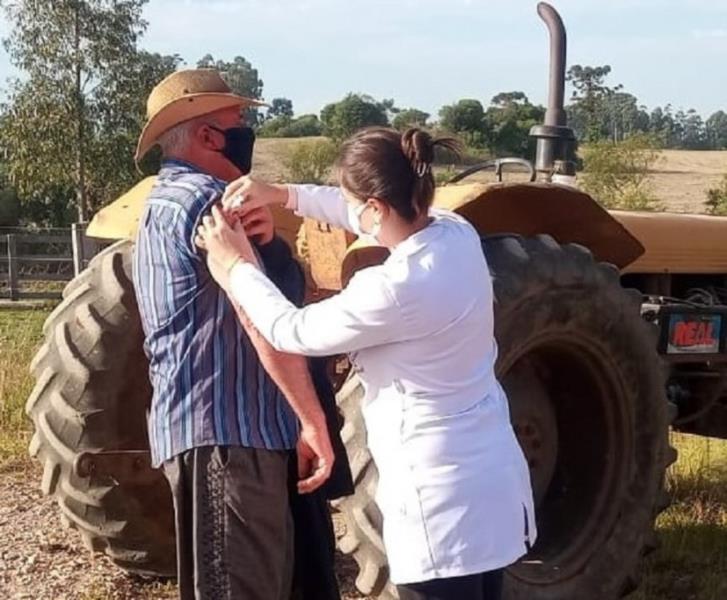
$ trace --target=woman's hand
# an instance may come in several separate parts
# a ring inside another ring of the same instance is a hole
[[[256,209],[277,205],[284,206],[288,199],[288,189],[286,185],[280,185],[270,184],[254,179],[249,176],[242,176],[228,185],[222,199],[222,204],[226,213],[243,216]]]
[[[270,243],[274,239],[275,232],[273,216],[268,207],[259,207],[251,210],[240,216],[234,213],[225,213],[229,219],[240,221],[247,236],[260,246]]]
[[[230,270],[239,261],[252,263],[259,268],[257,257],[247,236],[242,221],[235,219],[232,227],[217,205],[213,205],[210,215],[203,217],[202,222],[198,229],[195,242],[199,247],[207,251],[208,266],[213,277],[222,288],[227,289]]]

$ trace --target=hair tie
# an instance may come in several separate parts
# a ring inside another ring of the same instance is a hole
[[[420,162],[415,170],[416,174],[419,178],[423,178],[427,174],[431,172],[431,163],[424,162]]]

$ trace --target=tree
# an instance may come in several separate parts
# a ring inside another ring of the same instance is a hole
[[[651,113],[649,117],[649,132],[658,139],[663,147],[670,148],[678,146],[680,142],[678,133],[671,106],[667,104],[664,108],[656,107]]]
[[[177,55],[169,56],[140,51],[125,71],[98,91],[98,102],[96,136],[92,154],[94,168],[89,172],[95,197],[91,207],[97,207],[105,200],[114,198],[125,191],[137,181],[139,176],[134,160],[135,147],[145,120],[147,99],[152,89],[163,79],[179,67],[182,59]],[[148,152],[140,164],[141,170],[146,173],[156,173],[160,166],[160,151]]]
[[[485,121],[485,112],[481,102],[475,99],[462,99],[455,104],[442,107],[439,112],[440,126],[451,133],[460,135],[468,145],[476,147],[486,147],[488,138]]]
[[[233,92],[243,96],[259,100],[262,96],[264,83],[260,78],[257,69],[253,68],[250,62],[241,56],[237,56],[231,61],[216,60],[211,54],[207,54],[197,62],[197,68],[213,68],[219,71]],[[262,119],[257,108],[251,107],[245,111],[244,116],[249,124],[254,126],[259,125]]]
[[[649,129],[649,116],[644,107],[639,105],[636,97],[631,94],[623,92],[614,92],[603,99],[603,104],[605,123],[609,138],[616,143],[635,133],[647,133]]]
[[[7,180],[5,172],[5,165],[0,162],[0,227],[14,226],[18,224],[20,217],[20,204],[19,199]]]
[[[422,127],[426,126],[427,121],[430,117],[429,113],[413,108],[400,110],[393,119],[392,126],[398,130],[403,131],[410,127]]]
[[[485,115],[486,128],[489,132],[489,142],[490,150],[493,154],[524,157],[532,156],[534,152],[534,141],[528,136],[531,127],[542,122],[545,112],[543,107],[533,105],[522,91],[500,93],[493,97]]]
[[[402,110],[395,106],[395,99],[384,99],[378,103],[381,108],[387,116],[387,121],[391,121],[396,115],[398,115]]]
[[[331,138],[339,140],[347,137],[363,127],[372,126],[388,126],[388,120],[385,107],[368,96],[353,94],[348,94],[344,99],[336,103],[326,105],[321,112],[320,119],[323,125],[323,133]]]
[[[294,114],[293,105],[292,101],[286,98],[274,98],[271,102],[271,104],[267,112],[266,118],[269,119],[279,117],[283,117],[292,118]]]
[[[727,149],[727,113],[721,110],[719,110],[711,115],[707,120],[705,124],[706,130],[706,134],[709,144],[712,149],[720,150]]]
[[[614,94],[623,88],[621,84],[611,87],[606,84],[605,80],[611,71],[611,67],[607,65],[593,67],[589,66],[573,65],[568,71],[566,79],[573,87],[572,99],[569,109],[569,118],[572,126],[584,141],[592,141],[601,139],[607,135],[609,118],[607,104],[607,100]]]
[[[316,115],[303,115],[299,117],[292,119],[286,116],[281,116],[267,120],[258,128],[257,133],[259,137],[266,137],[289,138],[318,136],[322,135],[322,125]]]
[[[661,208],[650,187],[648,177],[660,154],[653,139],[644,134],[635,134],[616,144],[609,140],[598,140],[583,146],[583,155],[584,169],[579,179],[581,187],[607,208],[633,210],[657,210]]]
[[[50,0],[19,0],[5,3],[6,15],[13,27],[5,45],[15,66],[24,73],[24,77],[10,82],[8,99],[2,111],[5,116],[0,122],[0,143],[7,158],[8,177],[26,206],[31,207],[34,217],[55,224],[68,218],[68,208],[74,205],[79,219],[85,221],[92,209],[109,199],[108,194],[134,179],[133,148],[144,118],[144,104],[151,86],[177,66],[179,59],[137,52],[137,42],[145,27],[140,13],[146,0],[80,0],[57,2]]]
[[[675,117],[676,127],[679,134],[679,146],[686,149],[696,150],[705,149],[707,146],[707,136],[704,123],[700,115],[694,109],[690,109],[686,112],[682,110],[678,111]]]

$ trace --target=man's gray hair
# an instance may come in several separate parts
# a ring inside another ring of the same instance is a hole
[[[161,148],[163,157],[173,156],[177,156],[185,153],[189,145],[192,133],[192,129],[196,120],[191,120],[177,125],[163,133],[159,138],[158,143]]]
[[[217,125],[217,120],[209,115],[206,115],[181,123],[163,133],[158,139],[158,143],[161,148],[163,157],[178,156],[182,155],[187,151],[192,140],[192,136],[195,128],[202,124],[208,124]]]

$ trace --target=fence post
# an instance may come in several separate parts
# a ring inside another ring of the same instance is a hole
[[[18,276],[17,247],[16,249],[16,235],[12,234],[7,234],[8,258],[8,281],[10,300],[15,301],[19,299]]]
[[[100,252],[100,245],[98,239],[89,237],[86,233],[88,224],[83,224],[83,246],[84,268],[87,268],[90,261]]]
[[[71,230],[72,242],[73,263],[74,267],[74,276],[78,276],[84,269],[84,241],[85,224],[81,223],[74,223]]]

